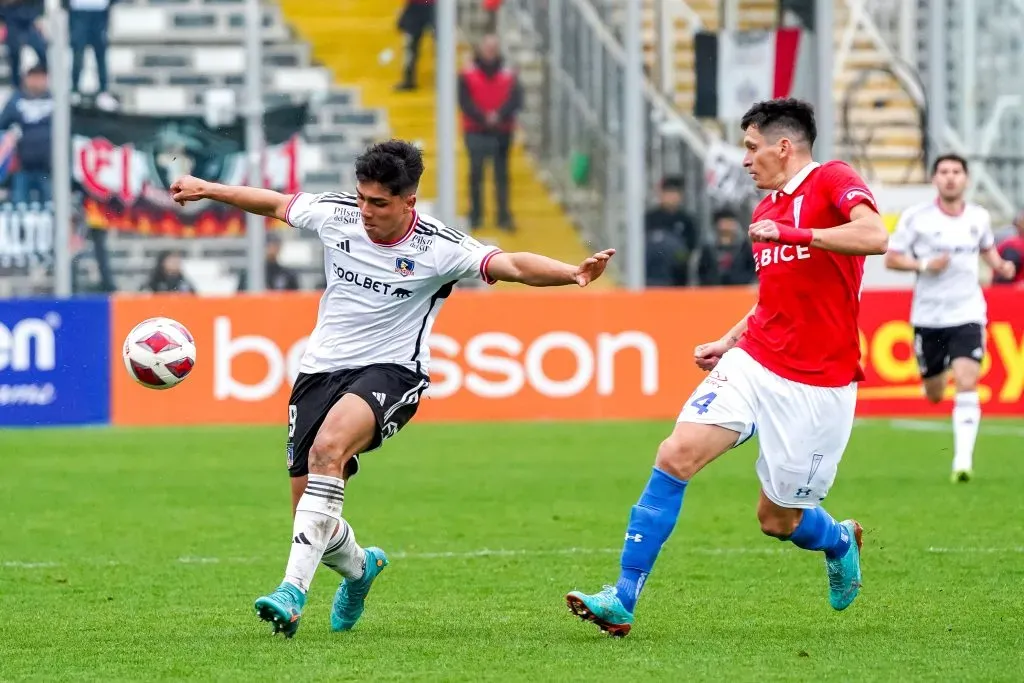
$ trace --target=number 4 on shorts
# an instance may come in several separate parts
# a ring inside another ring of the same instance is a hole
[[[708,412],[710,405],[717,395],[716,393],[712,392],[703,395],[693,400],[690,405],[693,407],[697,408],[697,414],[702,415]]]

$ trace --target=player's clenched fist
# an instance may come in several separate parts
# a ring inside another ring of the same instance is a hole
[[[1016,274],[1016,265],[1011,261],[1003,259],[995,269],[998,276],[1007,281],[1013,280]]]
[[[950,262],[950,254],[943,252],[939,256],[927,259],[924,262],[923,269],[925,273],[935,275],[939,274],[945,271]]]
[[[195,201],[206,198],[207,181],[188,175],[186,175],[174,182],[170,188],[172,199],[184,207],[186,202]]]
[[[760,220],[750,225],[748,233],[752,242],[774,242],[779,241],[780,233],[778,225],[773,220]]]
[[[726,340],[719,340],[697,346],[694,353],[696,365],[704,371],[710,371],[716,366],[724,353],[730,349],[732,345]]]

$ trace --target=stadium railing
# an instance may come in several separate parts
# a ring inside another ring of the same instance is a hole
[[[500,18],[502,36],[513,37],[520,51],[520,62],[532,66],[524,119],[529,118],[526,143],[588,240],[623,248],[627,236],[623,215],[625,176],[622,85],[626,59],[624,45],[611,27],[612,8],[605,3],[571,0],[555,3],[538,0],[505,0]],[[678,113],[663,92],[662,84],[647,77],[644,87],[647,127],[647,160],[649,190],[665,175],[683,175],[691,209],[706,221],[708,210],[705,199],[704,164],[710,141],[697,122]]]
[[[937,5],[927,0],[845,0],[849,18],[845,31],[867,37],[888,58],[889,66],[918,106],[927,110],[936,97],[925,88],[935,68],[945,73],[946,96],[937,99],[945,102],[945,112],[927,112],[946,121],[941,138],[928,141],[940,151],[954,151],[977,161],[970,171],[987,205],[996,213],[1010,217],[1024,202],[1024,188],[1015,165],[1024,155],[1024,81],[1019,77],[1024,70],[1024,45],[1020,43],[1018,27],[1024,23],[1024,1],[982,0],[949,5],[941,29],[942,45],[933,52],[929,19]],[[841,64],[845,56],[841,47],[835,63]],[[988,163],[989,157],[997,157],[1002,163]],[[942,59],[935,64],[933,54],[942,54]]]

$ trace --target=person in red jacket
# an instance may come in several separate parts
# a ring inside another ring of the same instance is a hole
[[[470,191],[471,197],[470,224],[473,229],[480,228],[483,211],[482,186],[484,167],[488,159],[492,160],[497,202],[498,227],[507,231],[513,230],[513,222],[508,203],[509,187],[509,153],[517,114],[522,104],[522,89],[516,72],[505,66],[497,36],[490,33],[481,40],[472,64],[459,75],[459,97],[466,147],[470,156]]]
[[[997,250],[1003,259],[1014,263],[1016,267],[1016,273],[1012,279],[1001,278],[997,273],[993,278],[993,284],[1012,284],[1024,287],[1024,210],[1021,210],[1015,218],[1013,225],[1016,230],[1016,234],[1011,235],[998,244]]]

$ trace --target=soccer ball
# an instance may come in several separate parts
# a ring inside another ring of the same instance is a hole
[[[195,366],[196,350],[193,337],[183,325],[174,320],[164,317],[156,317],[145,320],[137,325],[128,333],[123,346],[123,360],[130,376],[145,387],[160,390],[169,389],[184,380]]]

